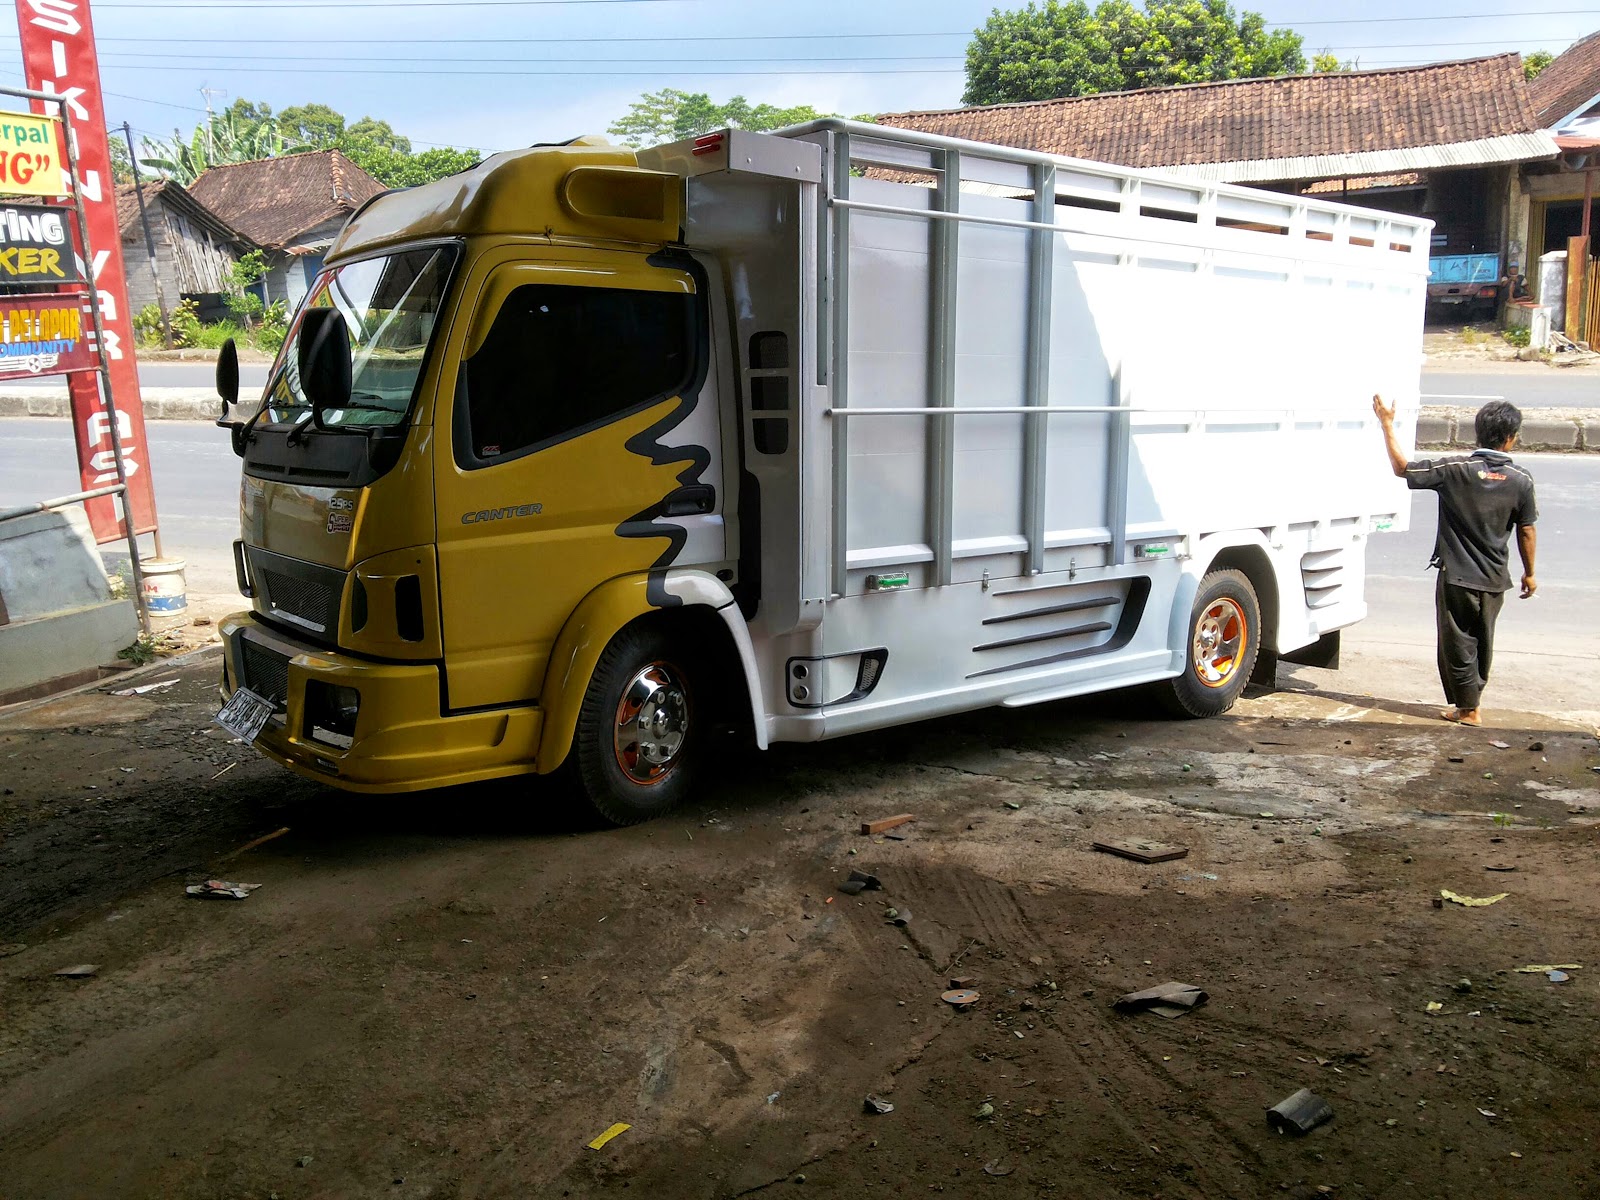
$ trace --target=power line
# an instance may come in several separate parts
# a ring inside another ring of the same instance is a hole
[[[1269,25],[1278,28],[1290,28],[1315,25],[1338,25],[1436,21],[1452,21],[1480,19],[1509,19],[1514,16],[1518,20],[1530,17],[1557,16],[1589,16],[1600,14],[1600,9],[1594,10],[1551,10],[1529,13],[1455,14],[1435,16],[1417,16],[1405,17],[1320,19],[1297,21],[1265,21]]]
[[[437,56],[356,56],[343,54],[331,56],[295,55],[295,61],[342,63],[376,62],[509,63],[537,63],[583,65],[594,63],[651,64],[658,60],[646,58],[536,57],[482,57],[441,59]],[[943,62],[962,61],[962,55],[861,55],[836,56],[773,56],[759,55],[695,59],[695,63],[720,63]],[[278,55],[224,54],[186,54],[174,52],[143,52],[114,50],[101,60],[106,65],[136,65],[122,61],[128,59],[161,59],[210,63],[222,66],[237,62],[282,62]],[[1430,43],[1376,43],[1345,46],[1323,45],[1318,52],[1356,53],[1372,50],[1483,47],[1505,47],[1542,44],[1553,39],[1528,39]]]
[[[587,75],[628,77],[649,76],[747,76],[883,74],[963,74],[963,67],[944,68],[863,68],[811,70],[801,69],[761,69],[745,71],[700,71],[695,69],[661,70],[496,71],[444,70],[411,68],[395,71],[380,69],[347,69],[339,71],[341,76],[379,75],[392,77],[430,75],[497,77],[501,76],[524,77]],[[237,66],[228,69],[242,73],[326,75],[326,67],[265,67]],[[104,65],[122,71],[175,71],[185,69],[174,65],[109,63]]]
[[[357,0],[235,0],[228,7],[230,11],[245,9],[381,9],[495,7],[534,7],[617,4],[695,3],[700,0],[380,0],[365,2]],[[174,9],[217,9],[216,0],[171,0],[171,2],[105,2],[98,5],[99,9],[169,10]]]

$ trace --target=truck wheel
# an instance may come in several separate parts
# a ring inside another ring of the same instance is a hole
[[[1190,616],[1187,661],[1183,674],[1163,684],[1158,692],[1164,707],[1179,717],[1196,718],[1220,715],[1231,708],[1249,681],[1260,647],[1260,611],[1257,597],[1247,577],[1236,569],[1213,571],[1203,578]]]
[[[662,631],[636,627],[623,630],[602,653],[581,708],[574,743],[577,776],[592,806],[608,821],[619,826],[635,824],[669,812],[681,802],[690,788],[703,741],[703,715],[691,672],[685,668],[681,650]]]

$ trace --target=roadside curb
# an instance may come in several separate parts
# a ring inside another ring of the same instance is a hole
[[[1523,411],[1523,422],[1516,450],[1532,452],[1600,452],[1600,409],[1591,416],[1560,409],[1528,409]],[[1477,409],[1473,408],[1445,408],[1425,407],[1417,420],[1416,443],[1419,449],[1472,449],[1477,446],[1473,423]]]
[[[141,391],[145,420],[168,420],[215,421],[220,412],[220,402],[215,392],[209,389],[183,388],[151,388]],[[0,417],[27,417],[68,418],[71,414],[69,397],[64,389],[32,389],[25,391],[0,392]]]

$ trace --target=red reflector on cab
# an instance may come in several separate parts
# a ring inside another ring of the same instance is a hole
[[[722,132],[705,135],[695,139],[692,146],[692,156],[702,156],[717,152],[722,148],[724,137]]]

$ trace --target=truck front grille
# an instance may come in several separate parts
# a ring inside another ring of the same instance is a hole
[[[316,641],[329,645],[336,644],[339,623],[339,613],[346,576],[344,571],[294,559],[256,548],[248,550],[260,610],[265,616],[286,622]]]
[[[288,690],[288,658],[255,643],[242,636],[239,640],[239,661],[243,686],[258,695],[270,700],[280,707],[286,705]]]

